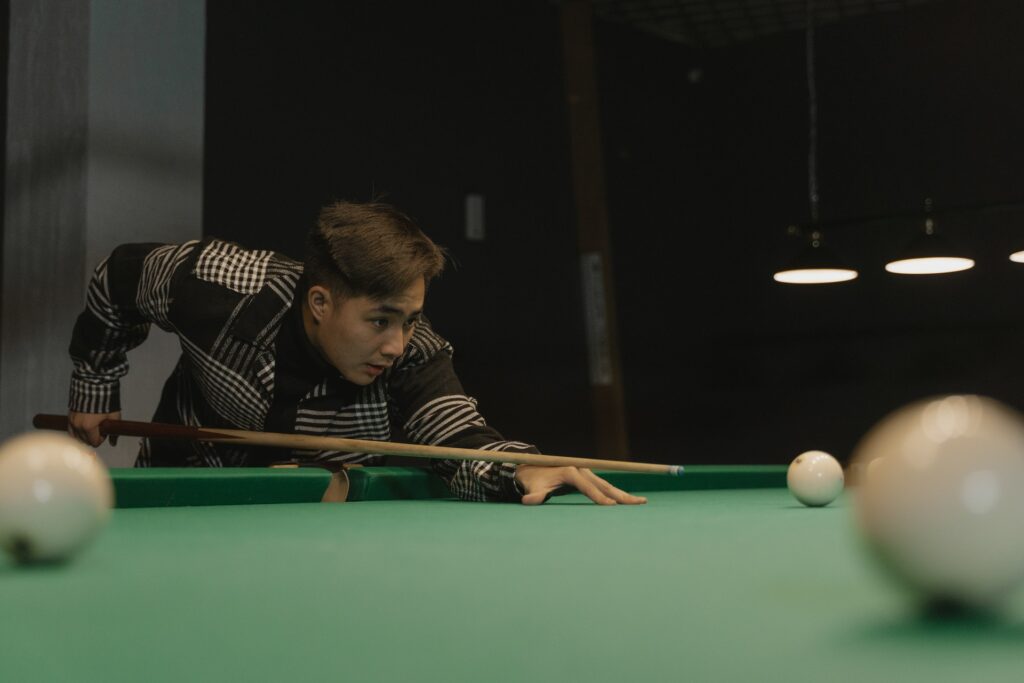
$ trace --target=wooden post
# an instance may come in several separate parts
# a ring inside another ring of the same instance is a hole
[[[587,337],[587,344],[597,453],[600,458],[628,459],[629,455],[614,298],[614,285],[607,209],[592,27],[592,12],[589,0],[565,0],[562,4],[562,22],[565,80],[570,133],[572,170]]]

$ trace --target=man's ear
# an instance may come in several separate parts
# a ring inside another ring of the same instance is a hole
[[[307,304],[314,319],[318,322],[322,320],[326,317],[331,306],[332,300],[330,291],[326,288],[320,285],[314,285],[309,288],[306,298]]]

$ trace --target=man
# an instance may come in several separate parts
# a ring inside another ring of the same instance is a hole
[[[444,269],[444,254],[410,218],[389,205],[339,202],[324,208],[308,238],[304,265],[270,251],[252,251],[214,238],[177,245],[129,244],[117,248],[96,270],[88,288],[86,308],[76,322],[70,349],[74,364],[69,409],[69,432],[94,447],[103,441],[98,427],[105,418],[120,418],[118,382],[127,371],[126,352],[144,340],[152,323],[178,336],[183,351],[179,363],[165,385],[154,420],[189,425],[328,435],[377,440],[411,440],[419,443],[501,451],[538,452],[532,445],[503,439],[477,412],[475,401],[466,395],[451,365],[452,347],[432,330],[422,313],[428,284]],[[599,504],[642,504],[645,500],[622,491],[585,469],[446,460],[431,462],[456,496],[468,500],[518,501],[537,505],[565,486],[574,487]],[[186,448],[144,439],[136,466],[257,466],[278,458],[272,451],[191,441]],[[375,455],[325,452],[303,458],[353,463],[374,462]]]

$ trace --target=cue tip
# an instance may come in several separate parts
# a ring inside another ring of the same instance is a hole
[[[684,466],[671,466],[669,472],[670,475],[680,477],[684,475]]]

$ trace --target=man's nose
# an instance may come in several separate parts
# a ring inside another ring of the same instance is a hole
[[[381,352],[383,356],[389,359],[394,359],[401,355],[404,350],[405,339],[401,329],[394,327],[386,336],[384,342],[381,348]]]

